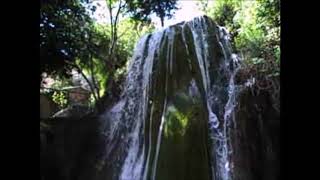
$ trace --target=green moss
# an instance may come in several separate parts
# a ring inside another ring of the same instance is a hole
[[[179,136],[184,136],[184,134],[185,134],[188,122],[189,121],[191,112],[189,112],[186,114],[183,113],[179,111],[174,105],[168,107],[168,112],[166,117],[166,121],[164,129],[164,133],[167,138],[176,134],[181,135]]]

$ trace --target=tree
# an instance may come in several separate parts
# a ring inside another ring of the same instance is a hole
[[[134,18],[130,19],[124,16],[129,14],[127,14],[128,2],[124,0],[105,0],[108,12],[109,18],[109,24],[106,26],[99,26],[104,33],[110,38],[110,42],[108,48],[106,56],[107,58],[106,65],[107,73],[108,71],[107,78],[105,84],[108,88],[107,94],[105,99],[111,99],[116,97],[120,95],[119,84],[121,84],[125,74],[125,65],[131,56],[133,52],[134,46],[138,39],[145,33],[146,33],[155,28],[148,23],[144,21],[138,21]],[[132,29],[134,31],[128,31],[128,29]],[[120,22],[120,17],[122,19]]]
[[[258,0],[254,1],[236,0],[215,0],[208,7],[203,8],[208,16],[210,16],[220,25],[226,26],[230,33],[234,49],[240,54],[243,61],[243,66],[237,75],[239,80],[246,80],[250,78],[255,78],[255,89],[259,91],[262,90],[268,90],[272,96],[273,106],[277,109],[279,109],[279,87],[280,63],[280,0]],[[202,0],[203,2],[199,5],[206,5],[206,0]]]
[[[65,3],[60,1],[49,1],[42,0],[40,3],[40,63],[40,73],[45,72],[52,74],[68,75],[67,73],[73,68],[68,64],[74,62],[78,54],[82,52],[85,47],[84,46],[83,40],[87,39],[90,21],[89,17],[86,15],[85,11],[81,6],[79,2],[75,2],[67,1]]]
[[[111,99],[116,99],[120,94],[119,84],[121,84],[126,71],[125,70],[126,64],[132,53],[135,43],[144,33],[149,32],[154,28],[149,23],[127,19],[120,20],[126,13],[127,2],[123,0],[106,0],[107,8],[109,15],[109,24],[105,25],[100,25],[93,21],[90,15],[96,8],[89,0],[72,0],[68,1],[50,0],[40,0],[40,84],[41,86],[43,72],[58,81],[70,81],[72,70],[76,70],[85,79],[91,90],[94,101],[99,104],[105,101],[111,102]],[[59,89],[55,89],[54,92],[59,92]],[[134,31],[127,31],[131,29]]]
[[[40,5],[40,75],[45,71],[48,75],[55,76],[70,77],[72,69],[77,70],[85,79],[89,85],[93,96],[96,101],[100,98],[98,83],[94,74],[95,61],[105,61],[104,57],[101,51],[106,48],[110,41],[108,37],[104,35],[96,29],[92,20],[89,16],[88,13],[80,1],[67,1],[41,0]],[[92,81],[89,81],[88,76],[92,76]]]
[[[241,54],[248,65],[253,65],[252,67],[259,72],[268,75],[279,73],[280,63],[280,0],[259,0],[255,1],[233,0],[216,0],[207,7],[201,7],[207,5],[206,0],[202,0],[200,7],[205,10],[207,14],[213,18],[219,25],[226,26],[230,33],[234,48]]]
[[[131,17],[136,20],[145,21],[150,21],[150,15],[154,13],[160,18],[162,28],[164,25],[164,18],[166,17],[170,19],[173,15],[174,14],[174,10],[178,10],[177,4],[177,0],[148,0],[150,1],[142,0],[126,0],[127,4],[127,13],[131,14]]]

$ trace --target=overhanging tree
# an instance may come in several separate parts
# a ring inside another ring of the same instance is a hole
[[[166,16],[169,20],[174,14],[174,10],[178,10],[177,4],[177,0],[126,0],[127,4],[127,13],[129,13],[133,19],[143,21],[150,21],[150,15],[154,13],[158,17],[160,18],[162,28],[164,25],[164,20]]]

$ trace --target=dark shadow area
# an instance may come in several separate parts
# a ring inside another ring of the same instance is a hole
[[[99,124],[97,118],[91,116],[87,116],[80,119],[78,118],[55,118],[42,120],[42,128],[40,125],[40,180],[69,180],[92,179],[93,174],[95,171],[96,152],[98,152],[99,146]]]

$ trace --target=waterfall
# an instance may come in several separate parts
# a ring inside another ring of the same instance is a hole
[[[226,29],[215,24],[212,20],[205,16],[200,16],[188,22],[183,22],[154,33],[146,35],[137,43],[129,68],[124,91],[119,102],[105,113],[101,118],[105,123],[104,129],[106,149],[105,158],[109,163],[109,179],[120,180],[176,180],[180,179],[229,180],[234,179],[233,170],[234,164],[232,156],[234,149],[230,138],[237,125],[234,110],[237,104],[237,97],[242,88],[235,84],[235,76],[240,66],[239,58],[233,54]]]
[[[212,152],[212,159],[213,165],[211,167],[214,179],[229,180],[231,179],[230,159],[228,154],[232,153],[232,148],[230,144],[229,133],[231,123],[235,125],[235,121],[231,122],[230,119],[235,119],[233,112],[235,106],[237,93],[237,88],[234,83],[234,77],[239,67],[239,60],[236,54],[233,54],[229,40],[229,35],[224,27],[217,26],[216,38],[223,54],[222,58],[223,58],[221,67],[224,73],[221,76],[227,75],[229,79],[227,88],[228,95],[227,102],[221,104],[225,104],[224,109],[220,109],[223,113],[223,117],[218,118],[219,111],[215,112],[212,107],[222,105],[215,99],[219,98],[220,90],[215,88],[211,82],[212,78],[209,76],[211,60],[208,50],[210,52],[208,41],[210,34],[208,28],[212,28],[212,22],[204,18],[200,17],[188,24],[192,32],[196,48],[198,62],[201,69],[202,78],[205,89],[206,100],[209,117],[209,124],[210,136],[212,143],[216,146]]]

